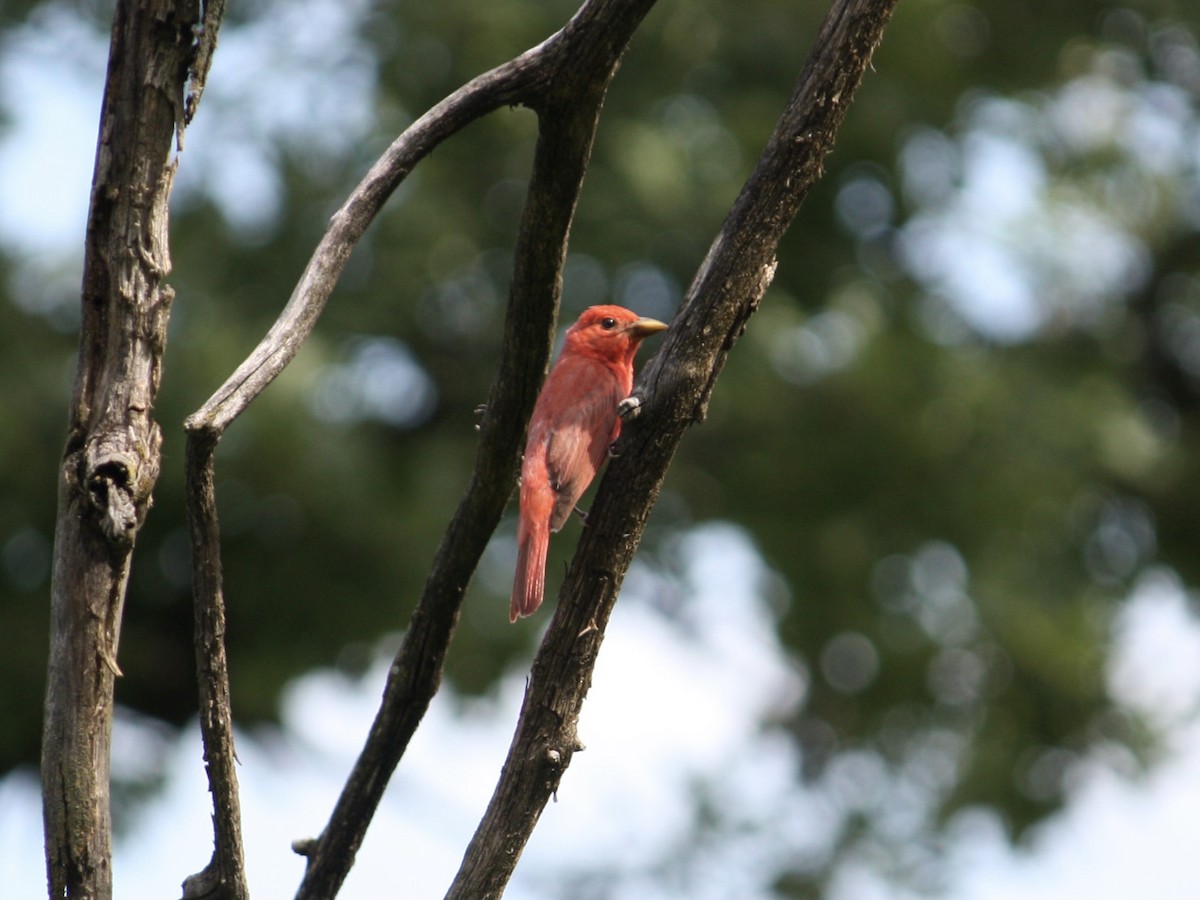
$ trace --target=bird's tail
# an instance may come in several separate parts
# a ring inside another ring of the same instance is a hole
[[[515,622],[519,617],[532,615],[543,602],[546,559],[549,539],[549,528],[543,523],[519,529],[517,562],[510,604],[510,622]]]

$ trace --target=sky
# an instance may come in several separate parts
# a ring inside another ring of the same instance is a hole
[[[561,898],[564,879],[605,871],[613,900],[753,900],[770,897],[769,876],[782,861],[824,854],[845,812],[888,797],[891,787],[872,776],[868,761],[820,785],[795,784],[795,745],[760,723],[803,700],[806,676],[776,641],[771,601],[753,587],[769,576],[748,537],[734,526],[713,524],[688,533],[683,553],[689,602],[685,618],[667,618],[645,599],[655,593],[654,574],[636,565],[611,621],[579,728],[583,744],[533,835],[506,896],[519,900]],[[1200,628],[1188,610],[1189,599],[1169,572],[1151,571],[1142,578],[1114,628],[1110,684],[1115,697],[1156,717],[1167,738],[1163,761],[1146,775],[1133,775],[1099,753],[1074,764],[1068,802],[1020,848],[1012,848],[989,812],[961,813],[949,826],[944,896],[962,900],[1122,900],[1139,895],[1164,900],[1194,898],[1195,797],[1200,796],[1200,729],[1193,708],[1200,691]],[[486,698],[467,700],[442,689],[393,779],[342,894],[345,898],[442,896],[499,775],[521,700],[526,673],[519,665]],[[315,672],[292,685],[285,698],[283,728],[237,736],[249,886],[255,898],[291,897],[303,870],[290,842],[319,833],[374,714],[388,664],[384,658],[359,681],[331,672]],[[114,731],[114,767],[160,766],[165,784],[118,840],[113,868],[119,896],[137,899],[173,896],[183,877],[204,867],[211,844],[209,801],[195,726],[171,737],[125,716]],[[44,890],[38,791],[30,775],[0,781],[0,899],[38,897]],[[912,896],[859,858],[836,870],[829,900],[903,900]],[[732,828],[692,855],[698,784]]]
[[[803,701],[808,674],[777,644],[770,599],[755,587],[771,577],[744,532],[715,523],[688,534],[690,600],[684,621],[667,618],[653,608],[654,574],[635,566],[613,617],[579,728],[587,749],[576,756],[522,859],[507,897],[528,900],[561,896],[562,878],[617,868],[609,897],[648,900],[768,897],[769,873],[795,857],[821,858],[844,815],[893,800],[894,789],[867,758],[851,759],[825,783],[806,788],[795,784],[796,746],[761,723]],[[1200,797],[1200,633],[1189,596],[1169,571],[1149,570],[1140,578],[1111,635],[1110,690],[1124,703],[1155,718],[1166,738],[1161,762],[1142,776],[1100,752],[1072,764],[1068,802],[1020,847],[1012,847],[989,812],[969,810],[949,827],[945,895],[959,900],[1105,900],[1194,898],[1196,798]],[[0,240],[20,253],[27,266],[60,268],[81,246],[106,49],[104,39],[52,8],[0,49],[0,100],[13,118],[0,137]],[[442,689],[386,794],[342,897],[431,897],[445,892],[496,780],[520,705],[526,671],[518,666],[486,699],[468,700]],[[299,680],[287,691],[283,729],[238,735],[250,888],[258,898],[291,897],[303,867],[290,842],[319,832],[374,713],[387,663],[382,659],[360,682],[322,671]],[[135,900],[175,895],[183,878],[205,866],[211,841],[209,802],[195,727],[170,736],[125,714],[114,731],[114,767],[160,766],[165,787],[138,813],[118,842],[114,867],[118,896]],[[204,110],[190,134],[178,191],[211,190],[236,226],[252,231],[272,208],[273,175],[251,121],[284,133],[294,126],[295,110],[262,108],[230,94],[229,115],[206,126]],[[322,99],[322,85],[305,73],[336,70],[345,101],[329,107],[349,141],[359,132],[370,105],[371,72],[344,55],[324,60],[354,7],[309,0],[279,32],[222,35],[221,64],[233,71],[265,44],[289,95]],[[957,226],[1004,181],[1008,217],[1028,216],[1042,176],[1032,159],[988,130],[995,116],[1029,114],[1027,110],[981,108],[974,143],[949,148],[927,133],[921,160],[970,152],[966,191],[914,226],[908,240],[937,225],[989,263],[975,233]],[[0,780],[0,900],[44,895],[39,795],[28,773]],[[934,255],[929,274],[977,325],[1014,341],[1039,325],[1026,285],[997,277],[993,295],[956,292],[957,271]],[[835,873],[830,900],[905,899],[866,859],[852,857]],[[719,805],[727,827],[700,854],[680,852],[693,844],[698,784]],[[1113,265],[1137,270],[1137,248],[1122,245],[1099,218],[1093,224],[1114,242]],[[220,170],[205,163],[205,141],[221,143],[240,164]],[[889,205],[867,184],[862,197],[886,214]],[[1104,85],[1093,84],[1088,102],[1104,110]],[[943,259],[962,258],[962,245],[948,248]],[[405,888],[396,893],[396,871],[404,872]]]

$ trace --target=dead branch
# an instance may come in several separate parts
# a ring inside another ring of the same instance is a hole
[[[383,790],[440,681],[443,662],[468,582],[512,492],[522,436],[549,356],[571,221],[588,161],[600,105],[624,47],[654,0],[595,0],[584,5],[565,28],[540,45],[462,87],[415,122],[393,144],[336,213],[279,318],[249,357],[201,409],[188,418],[189,514],[192,524],[193,554],[196,588],[198,673],[202,681],[202,724],[214,804],[218,860],[222,843],[232,841],[237,802],[228,683],[219,636],[223,613],[215,500],[211,490],[212,451],[227,427],[289,363],[314,327],[355,244],[396,187],[433,148],[476,119],[502,106],[523,105],[538,112],[540,129],[534,169],[518,239],[502,360],[485,412],[475,472],[445,536],[391,672],[383,703],[359,760],[321,838],[296,844],[310,860],[298,897],[332,897],[346,875]]]
[[[164,281],[170,270],[167,205],[177,162],[171,159],[172,138],[183,133],[183,90],[198,49],[194,33],[198,4],[181,0],[149,0],[116,5],[85,243],[80,346],[65,451],[60,471],[51,594],[51,636],[43,737],[42,784],[49,895],[55,898],[109,898],[112,894],[109,782],[114,678],[120,674],[117,652],[130,561],[137,535],[149,509],[160,466],[161,430],[151,415],[159,384],[172,290]]]
[[[640,417],[623,432],[620,452],[605,472],[560,595],[560,602],[534,663],[515,735],[498,784],[447,896],[448,900],[480,900],[500,897],[548,798],[554,794],[579,742],[575,729],[610,612],[670,462],[686,428],[701,418],[721,366],[773,278],[777,244],[821,170],[849,104],[897,0],[835,0],[788,104],[768,144],[697,273],[661,349],[639,379]]]

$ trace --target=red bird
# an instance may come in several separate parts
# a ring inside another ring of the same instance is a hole
[[[604,461],[609,447],[619,434],[621,424],[617,406],[630,395],[633,383],[633,358],[643,338],[669,327],[660,321],[641,317],[617,305],[590,306],[566,333],[565,344],[542,389],[532,413],[521,476],[517,563],[510,608],[510,621],[533,614],[543,601],[546,558],[550,532],[559,531]]]

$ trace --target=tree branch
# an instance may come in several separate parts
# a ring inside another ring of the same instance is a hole
[[[287,366],[312,331],[355,244],[387,200],[415,165],[441,142],[487,112],[516,101],[520,89],[531,81],[527,59],[519,58],[470,82],[415,122],[389,148],[334,216],[279,318],[247,359],[201,408],[187,419],[187,499],[192,546],[196,660],[200,695],[200,722],[214,811],[214,854],[207,868],[185,880],[183,897],[244,896],[245,892],[229,679],[224,644],[224,608],[215,490],[213,484],[213,452],[226,429]]]
[[[230,688],[223,641],[224,615],[215,491],[212,484],[213,451],[227,428],[289,363],[312,331],[355,244],[387,200],[415,165],[441,142],[487,112],[516,101],[518,90],[530,80],[527,60],[519,58],[470,82],[411,125],[376,163],[333,217],[282,313],[254,351],[206,403],[185,421],[187,436],[187,498],[192,545],[197,673],[200,691],[201,729],[214,808],[214,855],[206,869],[185,880],[184,897],[206,896],[221,886],[244,891]]]
[[[540,131],[532,176],[518,237],[501,360],[486,408],[474,473],[440,545],[421,596],[389,672],[384,697],[365,744],[321,837],[296,843],[295,849],[310,859],[297,900],[313,900],[335,896],[351,866],[388,781],[440,683],[445,657],[468,583],[511,495],[526,425],[549,358],[571,222],[586,169],[603,98],[624,48],[654,0],[586,3],[563,31],[531,52],[545,90],[541,96],[520,98],[539,111]]]
[[[623,431],[621,451],[606,470],[560,595],[560,602],[534,662],[517,728],[499,782],[447,896],[448,900],[477,900],[500,897],[541,812],[580,745],[575,729],[610,612],[670,462],[687,426],[702,418],[717,375],[774,275],[776,247],[810,187],[816,182],[846,111],[897,0],[835,0],[788,104],[768,144],[697,273],[662,348],[639,378],[642,416]]]
[[[193,549],[194,641],[199,698],[199,716],[207,775],[213,800],[214,852],[207,866],[200,872],[184,879],[182,900],[245,900],[249,896],[245,870],[228,667],[224,642],[225,618],[214,480],[214,455],[217,443],[205,431],[188,434],[186,484],[188,525]]]
[[[184,83],[196,51],[193,32],[199,7],[190,0],[122,1],[115,11],[85,243],[80,348],[65,451],[60,473],[51,592],[51,633],[42,756],[43,807],[50,897],[110,898],[112,893],[109,781],[114,678],[121,673],[115,660],[132,548],[148,510],[160,467],[161,432],[151,413],[159,385],[172,289],[163,282],[171,267],[167,239],[168,201],[176,165],[170,158],[172,136],[182,133]]]
[[[567,26],[544,43],[465,85],[415,122],[393,144],[336,213],[279,318],[248,358],[202,408],[187,419],[189,501],[197,613],[197,666],[201,684],[201,720],[214,802],[216,843],[213,862],[185,886],[185,896],[198,895],[240,857],[229,689],[222,642],[223,621],[217,524],[211,480],[212,451],[227,427],[291,361],[317,321],[355,244],[396,187],[431,149],[477,118],[504,106],[522,104],[539,113],[540,135],[518,243],[501,364],[481,426],[481,444],[468,490],[449,526],[391,672],[383,704],[363,752],[320,839],[296,843],[310,861],[298,896],[333,896],[344,879],[385,786],[438,685],[447,648],[469,580],[511,494],[524,428],[546,367],[552,342],[568,233],[589,156],[600,106],[624,47],[654,0],[597,0],[585,4]]]

